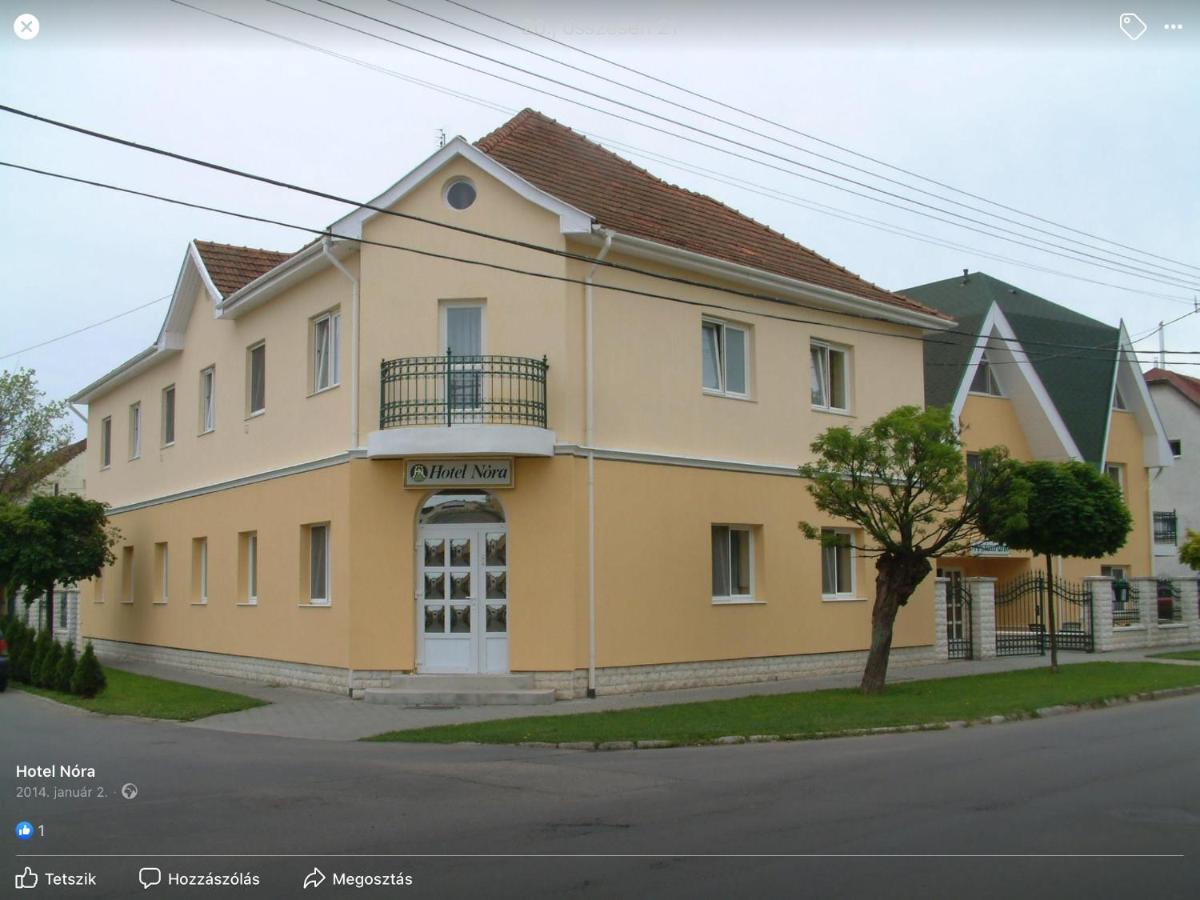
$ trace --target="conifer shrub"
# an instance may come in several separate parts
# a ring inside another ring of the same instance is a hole
[[[95,654],[91,641],[87,641],[83,654],[80,657],[76,666],[71,685],[72,693],[85,697],[94,697],[106,687],[106,679],[102,668]]]

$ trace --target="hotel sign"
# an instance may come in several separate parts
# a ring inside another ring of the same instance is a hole
[[[1005,544],[993,541],[980,541],[972,544],[971,551],[973,556],[1008,556],[1010,552],[1009,547]]]
[[[465,459],[443,458],[439,459],[417,459],[405,461],[405,486],[414,488],[439,487],[513,487],[513,458]]]

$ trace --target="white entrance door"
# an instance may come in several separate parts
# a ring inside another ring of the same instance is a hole
[[[508,668],[507,597],[507,530],[505,524],[446,524],[422,526],[418,554],[417,606],[420,641],[419,671],[429,673],[506,673]]]

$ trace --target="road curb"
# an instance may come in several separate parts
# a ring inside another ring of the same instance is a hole
[[[804,741],[861,736],[961,729],[978,726],[1003,724],[1009,722],[1058,717],[1064,715],[1128,704],[1200,694],[1200,685],[1160,689],[1155,691],[1105,698],[1084,704],[1062,704],[1002,715],[995,715],[974,720],[950,720],[905,725],[777,735],[765,734],[741,735],[728,735],[692,744],[682,744],[669,740],[628,740],[601,742],[579,741],[554,743],[526,742],[517,745],[524,747],[555,747],[562,750],[601,751],[645,750],[684,746],[705,747]]]

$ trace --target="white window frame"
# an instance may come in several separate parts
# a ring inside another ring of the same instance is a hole
[[[310,362],[312,367],[310,384],[311,396],[340,386],[340,346],[341,318],[340,307],[335,307],[310,319],[310,339],[311,345]],[[320,341],[321,326],[324,325],[325,342]],[[323,383],[322,374],[323,370],[326,375]]]
[[[139,459],[141,455],[141,401],[129,405],[129,460]]]
[[[720,528],[727,529],[727,537],[731,538],[734,533],[746,534],[747,543],[749,591],[744,594],[733,594],[732,575],[733,548],[731,539],[725,544],[728,557],[728,573],[730,580],[730,594],[713,594],[711,598],[713,604],[732,604],[756,602],[756,568],[755,527],[750,525],[723,523],[713,523],[710,529],[710,549],[712,545],[712,530]],[[713,561],[710,558],[710,587],[711,585],[711,565]]]
[[[702,357],[701,361],[702,377],[701,381],[703,393],[714,396],[722,396],[740,399],[748,399],[751,395],[751,330],[749,326],[705,315],[702,319]],[[737,391],[729,389],[728,366],[728,341],[727,334],[730,330],[742,334],[743,346],[743,376],[745,391]],[[717,333],[716,362],[716,370],[718,386],[714,388],[704,384],[704,375],[705,331],[706,327],[715,328]]]
[[[111,468],[112,458],[112,416],[106,416],[101,421],[100,444],[101,466],[99,467],[103,470]]]
[[[199,543],[198,578],[198,600],[196,601],[198,605],[206,605],[208,602],[208,541],[207,537],[197,539]]]
[[[851,406],[851,356],[849,348],[817,339],[811,339],[809,348],[810,400],[812,409],[819,411],[843,414],[849,414]],[[832,404],[833,384],[831,357],[834,353],[842,355],[842,394],[845,406],[836,406]],[[820,375],[822,379],[821,389],[824,403],[812,402],[812,355],[814,351],[819,352],[823,358]]]
[[[215,432],[215,364],[200,370],[200,430],[201,435]]]
[[[251,418],[259,416],[265,413],[267,408],[266,399],[267,364],[266,341],[261,340],[247,347],[246,354],[246,418]],[[262,350],[262,405],[256,409],[254,405],[254,355],[258,350]]]
[[[1001,397],[1006,396],[994,371],[994,366],[984,350],[977,365],[976,370],[972,375],[968,393],[980,396]],[[986,376],[986,386],[989,390],[975,390],[975,383],[982,371]]]
[[[331,606],[332,560],[331,533],[330,522],[312,523],[305,527],[307,550],[307,605],[316,606]],[[323,536],[324,566],[324,584],[321,590],[317,590],[313,582],[314,536],[318,528]],[[317,593],[323,594],[323,596],[313,596]]]
[[[1178,439],[1169,439],[1168,442],[1170,451],[1174,459],[1182,458],[1182,439],[1176,438]]]
[[[160,603],[166,603],[169,599],[169,546],[167,542],[161,542],[156,545],[156,552],[161,546],[161,554],[156,561],[160,568],[160,582],[159,586],[160,590],[158,601]]]
[[[826,555],[831,550],[837,552],[838,548],[825,546],[824,542],[821,543],[820,575],[821,579],[821,600],[832,601],[857,600],[857,556],[854,541],[855,533],[854,529],[826,527],[821,529],[822,534],[831,533],[847,537],[848,541],[847,551],[849,555],[849,590],[826,592],[825,587]],[[834,564],[834,579],[837,580],[837,566],[835,557]]]
[[[136,589],[135,548],[131,545],[125,545],[122,549],[122,595],[121,602],[125,604],[134,604],[136,596]]]
[[[161,426],[160,432],[161,447],[166,448],[174,445],[176,436],[176,422],[177,394],[175,384],[171,384],[163,388],[161,395]],[[170,410],[168,411],[167,395],[171,396]]]

